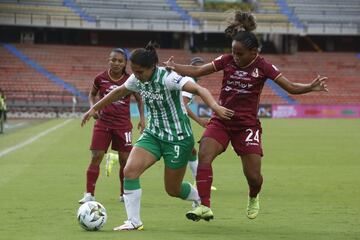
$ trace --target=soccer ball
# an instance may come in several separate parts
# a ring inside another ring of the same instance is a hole
[[[77,214],[77,218],[79,223],[82,228],[88,231],[96,231],[103,227],[103,226],[106,222],[107,218],[107,215],[106,210],[103,205],[95,201],[88,201],[90,202],[86,202],[79,207]]]

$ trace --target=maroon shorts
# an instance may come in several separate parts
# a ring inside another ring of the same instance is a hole
[[[220,120],[216,118],[212,118],[208,124],[204,133],[202,137],[208,137],[214,139],[218,142],[223,145],[225,151],[230,141],[235,151],[239,156],[243,155],[252,154],[257,154],[263,156],[261,140],[262,129],[260,125],[248,127],[240,128],[235,130],[231,129],[231,130],[226,127]]]
[[[130,152],[132,148],[132,140],[131,129],[126,130],[118,129],[113,129],[107,128],[103,126],[100,126],[96,124],[94,127],[93,131],[92,140],[90,148],[90,150],[100,150],[107,151],[110,144],[111,142],[112,144],[111,149],[115,151],[126,152]]]

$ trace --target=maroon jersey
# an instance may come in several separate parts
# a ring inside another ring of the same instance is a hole
[[[274,80],[280,76],[281,74],[275,66],[265,61],[262,57],[258,56],[248,65],[242,68],[237,66],[231,54],[226,54],[219,57],[212,62],[214,69],[217,71],[223,70],[223,78],[220,96],[219,97],[219,103],[220,105],[235,111],[235,113],[231,120],[222,120],[229,129],[238,129],[245,126],[256,126],[259,122],[257,115],[261,92],[267,77]]]
[[[100,117],[96,122],[96,125],[108,128],[115,129],[132,129],[132,126],[130,116],[130,95],[129,95],[121,99],[108,105],[99,111]],[[109,75],[108,70],[100,74],[95,77],[94,84],[94,88],[98,90],[100,98],[102,98],[112,90],[117,87],[121,85],[128,79],[129,75],[125,74],[122,78],[116,81],[112,80]]]

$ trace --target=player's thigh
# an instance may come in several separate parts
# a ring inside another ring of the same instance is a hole
[[[194,140],[193,136],[191,136],[179,141],[169,142],[162,141],[162,153],[166,167],[173,169],[178,169],[183,167],[186,166],[188,162],[192,155],[192,150],[194,147]]]
[[[157,161],[156,157],[151,153],[142,147],[134,146],[130,153],[125,166],[124,170],[124,174],[125,178],[133,179],[141,177],[140,176],[143,172]]]
[[[111,129],[112,139],[112,150],[124,152],[130,152],[132,148],[132,130],[130,129],[123,130],[121,129],[113,129],[112,131]]]
[[[225,151],[230,141],[230,137],[228,132],[224,124],[218,119],[212,118],[208,124],[206,128],[200,141],[199,151],[198,156],[199,154],[199,163],[211,163],[215,158],[218,155]]]
[[[109,146],[112,139],[111,130],[107,128],[95,125],[93,129],[92,139],[91,141],[90,150],[96,150],[100,151],[101,150],[106,152]]]

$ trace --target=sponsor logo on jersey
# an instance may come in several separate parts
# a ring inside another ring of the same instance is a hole
[[[248,72],[237,70],[239,71],[235,71],[234,74],[235,76],[244,77],[248,75]]]
[[[140,94],[144,99],[151,100],[158,100],[163,101],[164,99],[163,95],[159,94],[161,93],[152,92],[144,90],[140,90]]]
[[[248,72],[242,71],[236,71],[231,75],[230,76],[231,79],[239,80],[250,81],[251,79],[251,77],[250,77]]]

